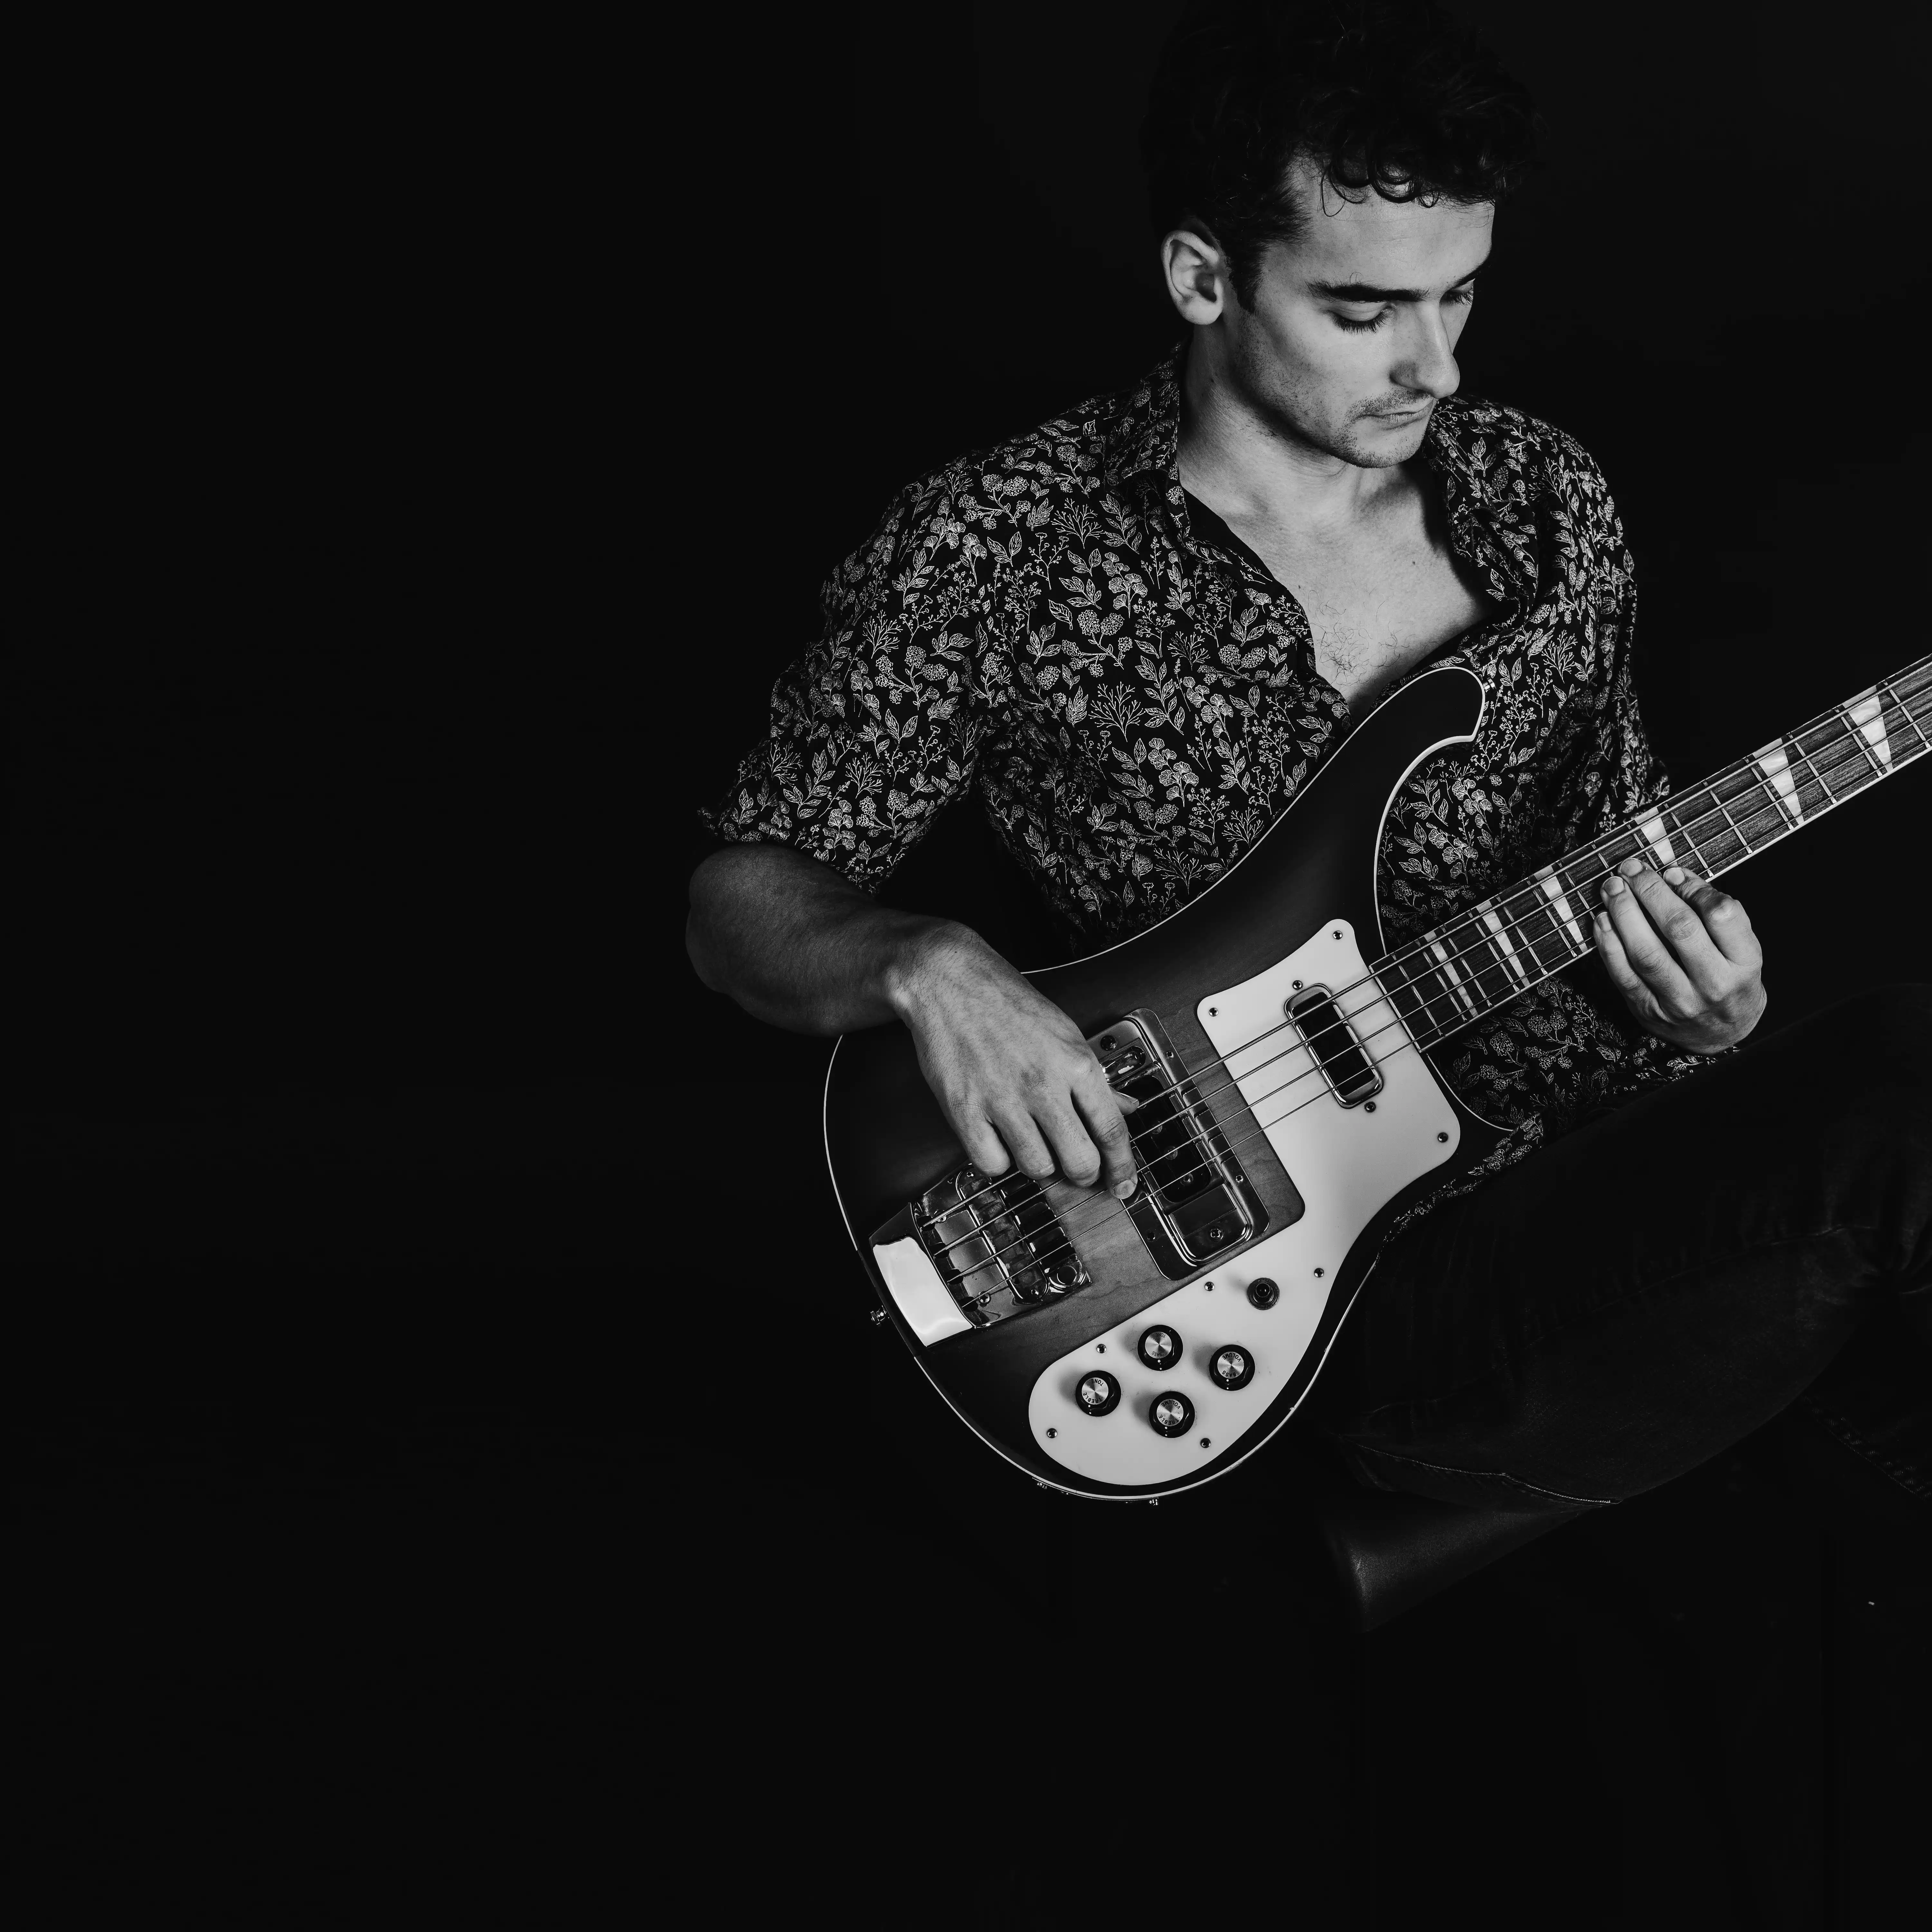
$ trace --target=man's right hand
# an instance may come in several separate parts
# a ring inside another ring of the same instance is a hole
[[[1058,1173],[1082,1186],[1100,1184],[1124,1200],[1136,1186],[1135,1161],[1123,1111],[1137,1104],[1111,1089],[1098,1059],[1071,1021],[970,928],[935,922],[908,943],[887,982],[891,1005],[913,1034],[922,1071],[970,1160],[985,1174],[996,1176],[1012,1165],[1037,1180]]]
[[[1096,1058],[1071,1022],[974,932],[958,923],[884,907],[830,867],[778,843],[736,844],[712,854],[694,872],[687,942],[698,976],[760,1019],[796,1030],[827,1036],[901,1019],[914,1036],[920,1068],[970,1160],[989,1176],[1015,1166],[1037,1180],[1058,1172],[1079,1185],[1101,1182],[1122,1198],[1132,1192],[1136,1168],[1122,1112],[1136,1103],[1110,1090]]]

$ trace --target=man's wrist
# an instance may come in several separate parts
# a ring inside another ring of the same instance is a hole
[[[926,1003],[932,975],[946,952],[969,935],[969,929],[952,920],[909,914],[888,938],[880,966],[878,982],[881,994],[896,1018],[910,1024]]]

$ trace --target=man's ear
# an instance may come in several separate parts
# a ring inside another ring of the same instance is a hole
[[[1162,262],[1166,286],[1175,308],[1184,320],[1196,326],[1208,326],[1220,319],[1232,295],[1226,258],[1212,238],[1198,230],[1180,229],[1166,234],[1162,242]]]

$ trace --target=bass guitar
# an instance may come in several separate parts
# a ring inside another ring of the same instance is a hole
[[[1210,1480],[1251,1454],[1291,1417],[1312,1384],[1392,1219],[1425,1192],[1480,1160],[1500,1135],[1444,1084],[1430,1055],[1462,1028],[1592,951],[1589,926],[1603,880],[1630,855],[1717,877],[1932,750],[1932,657],[1927,657],[1402,946],[1385,946],[1373,885],[1384,821],[1398,789],[1424,761],[1475,737],[1485,701],[1480,679],[1453,664],[1412,678],[1364,718],[1258,843],[1200,896],[1146,932],[1101,952],[1026,976],[1080,1026],[1117,1089],[1140,1103],[1128,1115],[1141,1182],[1129,1202],[1060,1179],[985,1175],[970,1165],[920,1072],[910,1033],[896,1024],[845,1036],[835,1047],[824,1097],[826,1150],[842,1214],[880,1306],[940,1396],[991,1448],[1046,1486],[1098,1498],[1151,1499]]]

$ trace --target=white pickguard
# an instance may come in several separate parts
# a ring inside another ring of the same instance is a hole
[[[1306,1205],[1303,1216],[1053,1364],[1036,1380],[1028,1403],[1032,1436],[1040,1453],[1082,1478],[1127,1488],[1168,1484],[1219,1457],[1251,1428],[1303,1362],[1342,1262],[1369,1220],[1402,1188],[1450,1157],[1460,1139],[1457,1114],[1365,965],[1353,928],[1334,920],[1295,952],[1244,984],[1202,999],[1197,1016]],[[1372,1104],[1344,1108],[1293,1030],[1280,1030],[1297,982],[1330,988],[1384,1081]],[[1110,1415],[1093,1418],[1079,1408],[1075,1394],[1082,1376],[1103,1368],[1120,1381],[1122,1400]],[[1172,1328],[1182,1339],[1179,1365],[1162,1372],[1145,1368],[1136,1351],[1140,1334],[1157,1323]],[[1194,1405],[1194,1423],[1183,1437],[1163,1438],[1149,1424],[1149,1408],[1159,1394],[1183,1393]],[[1245,1388],[1227,1391],[1210,1379],[1214,1352],[1233,1343],[1251,1353],[1256,1372]],[[1280,1299],[1267,1310],[1251,1305],[1245,1289],[1260,1276],[1278,1284]]]

